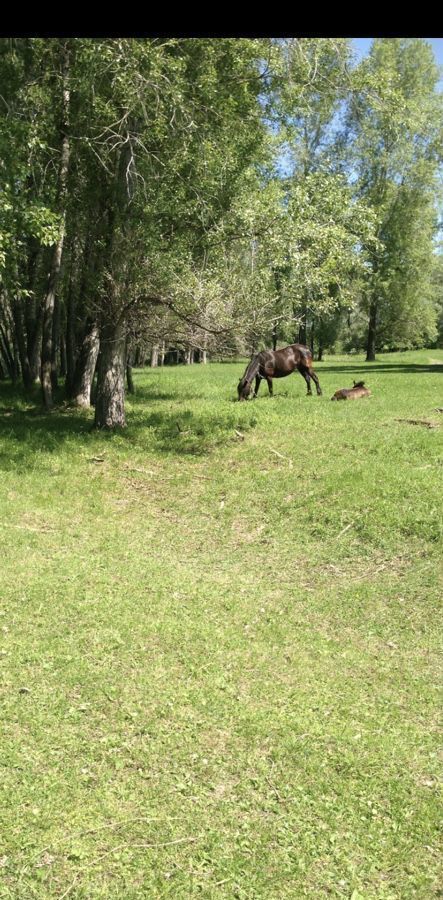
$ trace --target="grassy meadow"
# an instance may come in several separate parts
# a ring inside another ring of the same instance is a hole
[[[443,412],[443,350],[380,355],[373,365],[358,357],[330,357],[316,366],[324,397],[307,397],[305,383],[298,374],[274,382],[274,399],[263,383],[257,400],[237,404],[236,386],[245,364],[234,363],[135,371],[136,394],[127,403],[128,427],[122,434],[91,433],[92,412],[62,407],[50,415],[9,385],[0,385],[0,636],[1,708],[0,897],[9,900],[143,898],[332,898],[392,900],[442,897],[441,659]],[[373,397],[355,402],[330,403],[334,390],[364,378]]]

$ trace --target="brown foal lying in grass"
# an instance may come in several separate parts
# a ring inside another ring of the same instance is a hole
[[[354,387],[349,389],[345,388],[337,390],[331,399],[332,400],[339,400],[358,399],[362,397],[367,397],[371,396],[371,391],[365,387],[363,381],[357,383],[353,382]]]

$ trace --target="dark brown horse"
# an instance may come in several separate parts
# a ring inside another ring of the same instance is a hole
[[[314,380],[318,396],[322,394],[318,378],[312,367],[312,354],[306,346],[299,344],[294,344],[278,350],[264,350],[252,359],[238,385],[238,400],[244,400],[250,395],[252,382],[255,377],[255,388],[252,396],[257,396],[260,385],[262,379],[266,379],[270,395],[273,395],[272,379],[287,376],[297,369],[306,381],[307,385],[307,394],[312,395],[310,379]]]

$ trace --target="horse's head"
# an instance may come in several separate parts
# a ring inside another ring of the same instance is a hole
[[[244,400],[248,397],[251,389],[251,383],[242,378],[239,382],[237,390],[238,392],[238,397],[239,401]]]
[[[361,381],[357,382],[353,381],[353,387],[356,388],[362,388],[365,386],[365,382],[363,381]]]

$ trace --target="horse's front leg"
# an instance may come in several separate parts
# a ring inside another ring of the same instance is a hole
[[[255,382],[254,397],[257,397],[259,388],[262,380],[260,375],[257,375],[255,379]]]
[[[266,376],[267,384],[268,384],[269,394],[272,398],[273,396],[273,385],[272,378]]]

